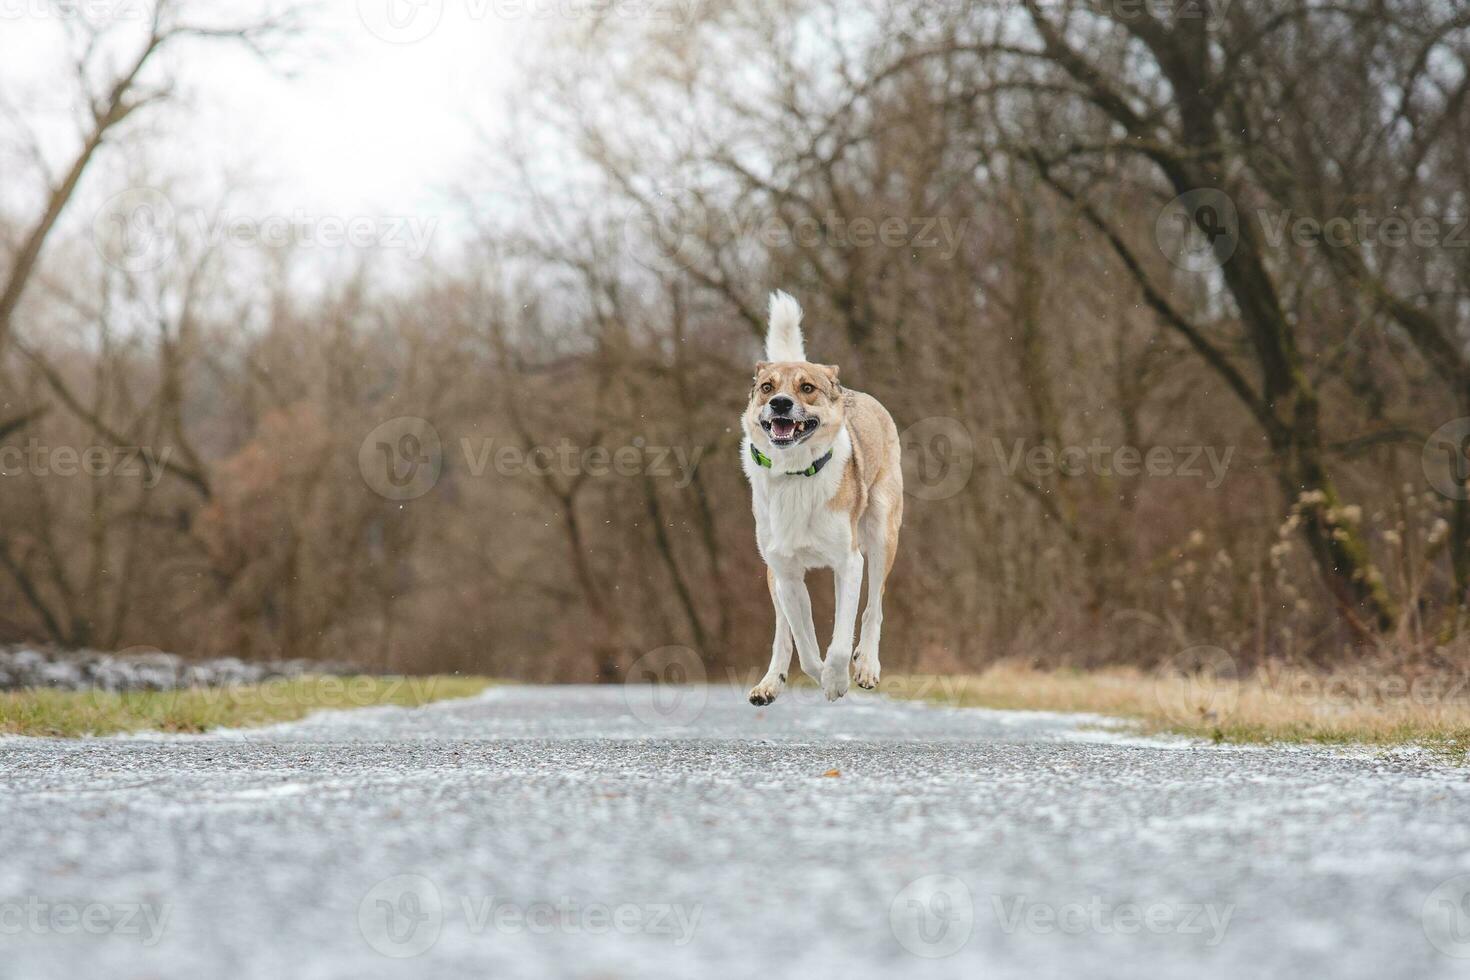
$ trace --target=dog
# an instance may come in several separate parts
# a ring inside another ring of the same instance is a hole
[[[801,328],[802,308],[792,297],[779,290],[770,296],[765,360],[758,363],[743,418],[742,462],[751,487],[758,542],[775,611],[775,633],[769,670],[749,694],[751,704],[771,704],[785,688],[793,646],[803,671],[820,684],[829,702],[842,698],[849,689],[849,670],[860,688],[875,689],[880,679],[879,649],[884,588],[896,554],[903,507],[900,438],[893,418],[877,399],[841,385],[838,366],[808,362]],[[833,568],[836,600],[835,626],[824,660],[820,655],[804,573],[813,568]],[[855,659],[853,642],[865,562],[868,576],[867,603]]]

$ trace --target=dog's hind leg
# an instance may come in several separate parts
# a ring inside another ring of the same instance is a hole
[[[771,662],[765,677],[749,692],[749,700],[752,705],[763,706],[772,703],[784,689],[794,647],[792,632],[783,612],[777,595],[774,575],[768,567],[767,578],[775,614],[775,630]]]
[[[901,491],[898,497],[872,509],[865,515],[862,530],[868,573],[868,596],[861,627],[861,637],[853,664],[854,680],[859,687],[870,690],[878,687],[881,671],[879,648],[883,618],[883,598],[886,581],[896,553],[902,503]]]

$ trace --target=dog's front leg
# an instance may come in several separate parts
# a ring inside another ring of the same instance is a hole
[[[793,651],[793,636],[784,614],[777,594],[776,581],[773,571],[767,568],[768,587],[774,608],[775,628],[771,661],[766,676],[749,692],[750,704],[762,706],[772,703],[784,689]]]
[[[862,632],[854,664],[854,680],[860,687],[871,690],[878,686],[881,672],[879,657],[880,638],[883,621],[883,603],[886,578],[892,566],[896,549],[902,497],[897,503],[874,507],[865,519],[864,542],[868,572],[867,604],[863,615]]]
[[[820,684],[822,676],[822,664],[812,617],[810,598],[804,580],[804,570],[797,566],[778,565],[773,567],[774,577],[774,590],[778,606],[794,638],[797,653],[803,672]]]
[[[834,567],[835,601],[836,614],[832,638],[823,668],[822,685],[828,700],[837,700],[847,693],[849,685],[849,672],[864,563],[862,553],[854,547],[843,562]]]

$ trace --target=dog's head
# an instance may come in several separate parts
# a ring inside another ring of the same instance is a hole
[[[771,296],[765,361],[758,363],[743,423],[747,434],[755,448],[784,466],[801,470],[828,451],[843,426],[844,396],[836,367],[807,361],[801,327],[802,310],[793,298],[779,291]]]
[[[843,394],[836,366],[802,361],[762,362],[758,363],[744,420],[746,430],[756,447],[776,460],[786,452],[800,446],[812,450],[812,459],[824,455],[841,428],[843,419]]]

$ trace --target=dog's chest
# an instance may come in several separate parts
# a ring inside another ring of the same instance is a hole
[[[825,471],[815,477],[787,476],[768,480],[756,498],[757,521],[761,550],[768,559],[795,561],[806,567],[826,567],[842,559],[851,549],[851,515],[844,509],[834,509],[831,504],[836,492],[836,473],[829,475]]]

